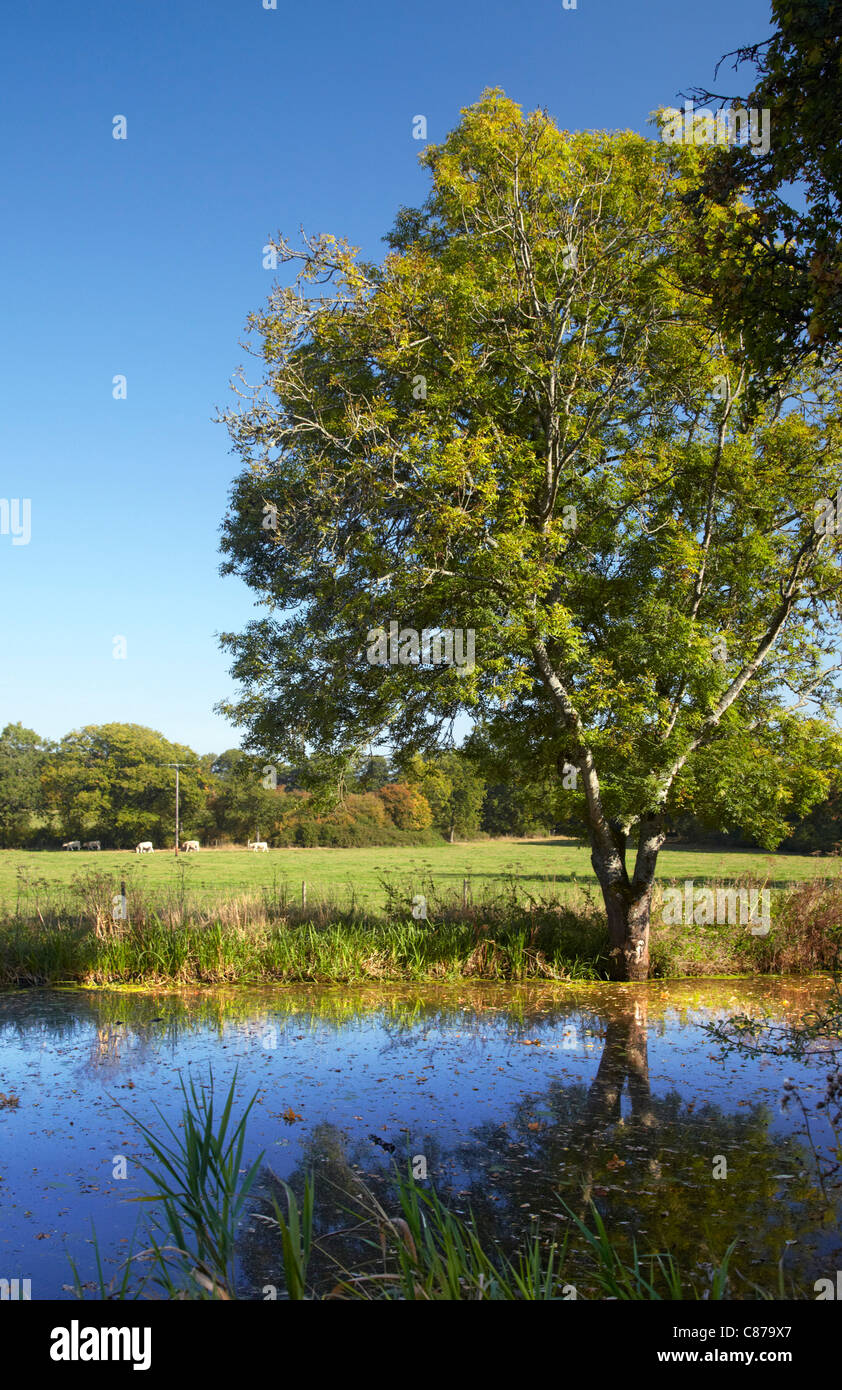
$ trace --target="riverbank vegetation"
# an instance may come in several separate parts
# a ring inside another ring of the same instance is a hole
[[[0,985],[192,985],[284,983],[445,982],[466,979],[501,981],[606,979],[609,974],[608,942],[602,910],[591,889],[580,886],[564,898],[524,892],[516,880],[476,900],[424,883],[425,893],[411,895],[398,883],[385,883],[386,905],[374,908],[358,907],[351,896],[336,895],[308,907],[291,897],[283,884],[272,892],[239,893],[206,905],[194,900],[187,888],[157,894],[135,883],[126,889],[125,900],[108,874],[89,874],[70,895],[44,893],[0,919]],[[665,922],[657,904],[652,937],[653,976],[664,978],[708,975],[806,973],[837,968],[842,944],[842,884],[815,881],[772,892],[768,933],[755,935],[744,919],[709,924]],[[746,878],[736,885],[736,897],[762,892],[759,882]]]

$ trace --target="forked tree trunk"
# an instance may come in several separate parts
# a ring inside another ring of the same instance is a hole
[[[533,647],[537,668],[554,701],[566,734],[565,747],[557,753],[557,766],[560,774],[570,759],[581,775],[592,851],[591,861],[605,900],[609,938],[610,978],[620,981],[646,981],[649,973],[649,929],[651,900],[657,856],[664,839],[663,805],[674,776],[686,760],[686,754],[661,778],[658,799],[638,818],[638,844],[633,876],[629,875],[626,865],[627,828],[635,819],[620,822],[610,820],[606,814],[594,759],[581,718],[567,689],[554,669],[543,640],[536,640]]]
[[[606,907],[609,942],[610,979],[621,981],[644,981],[648,979],[649,967],[649,930],[652,887],[636,890],[629,884],[601,882],[601,886]]]
[[[634,876],[630,879],[626,867],[625,835],[612,825],[613,843],[607,852],[603,837],[595,836],[591,859],[605,901],[609,942],[609,976],[614,981],[647,981],[649,972],[650,911],[657,854],[663,839],[663,832],[657,822],[644,820],[641,824]]]

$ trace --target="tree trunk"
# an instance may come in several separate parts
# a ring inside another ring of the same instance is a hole
[[[613,843],[608,853],[600,837],[595,836],[591,859],[605,901],[609,941],[609,976],[614,981],[647,981],[649,972],[649,935],[651,899],[658,851],[663,840],[663,831],[657,818],[641,820],[634,876],[630,879],[626,867],[626,837],[616,825],[611,825]]]
[[[609,941],[610,979],[620,981],[644,981],[648,979],[649,965],[649,929],[651,886],[639,893],[634,892],[631,885],[601,884],[606,907]]]

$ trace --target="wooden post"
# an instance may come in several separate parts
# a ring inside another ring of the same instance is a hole
[[[463,878],[462,901],[463,909],[467,910],[468,904],[468,880]]]
[[[302,903],[302,910],[306,910],[307,904],[307,888],[306,881],[302,881],[301,897]]]

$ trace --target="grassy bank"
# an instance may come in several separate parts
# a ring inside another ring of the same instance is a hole
[[[401,888],[386,885],[387,907],[372,912],[358,907],[353,898],[324,900],[311,909],[267,891],[223,897],[212,906],[194,898],[183,883],[179,890],[156,894],[137,882],[127,889],[127,920],[112,920],[115,881],[102,871],[83,878],[72,893],[40,895],[38,902],[0,918],[0,985],[62,984],[135,986],[293,983],[446,982],[461,980],[595,980],[607,978],[607,946],[602,905],[585,887],[563,898],[537,897],[515,882],[474,902],[426,884],[426,920],[416,920]],[[705,975],[803,973],[838,967],[842,942],[842,884],[807,882],[772,894],[772,926],[767,936],[753,936],[742,922],[711,926],[663,924],[660,889],[654,905],[651,949],[652,975],[663,978]],[[741,887],[762,886],[746,878]]]

